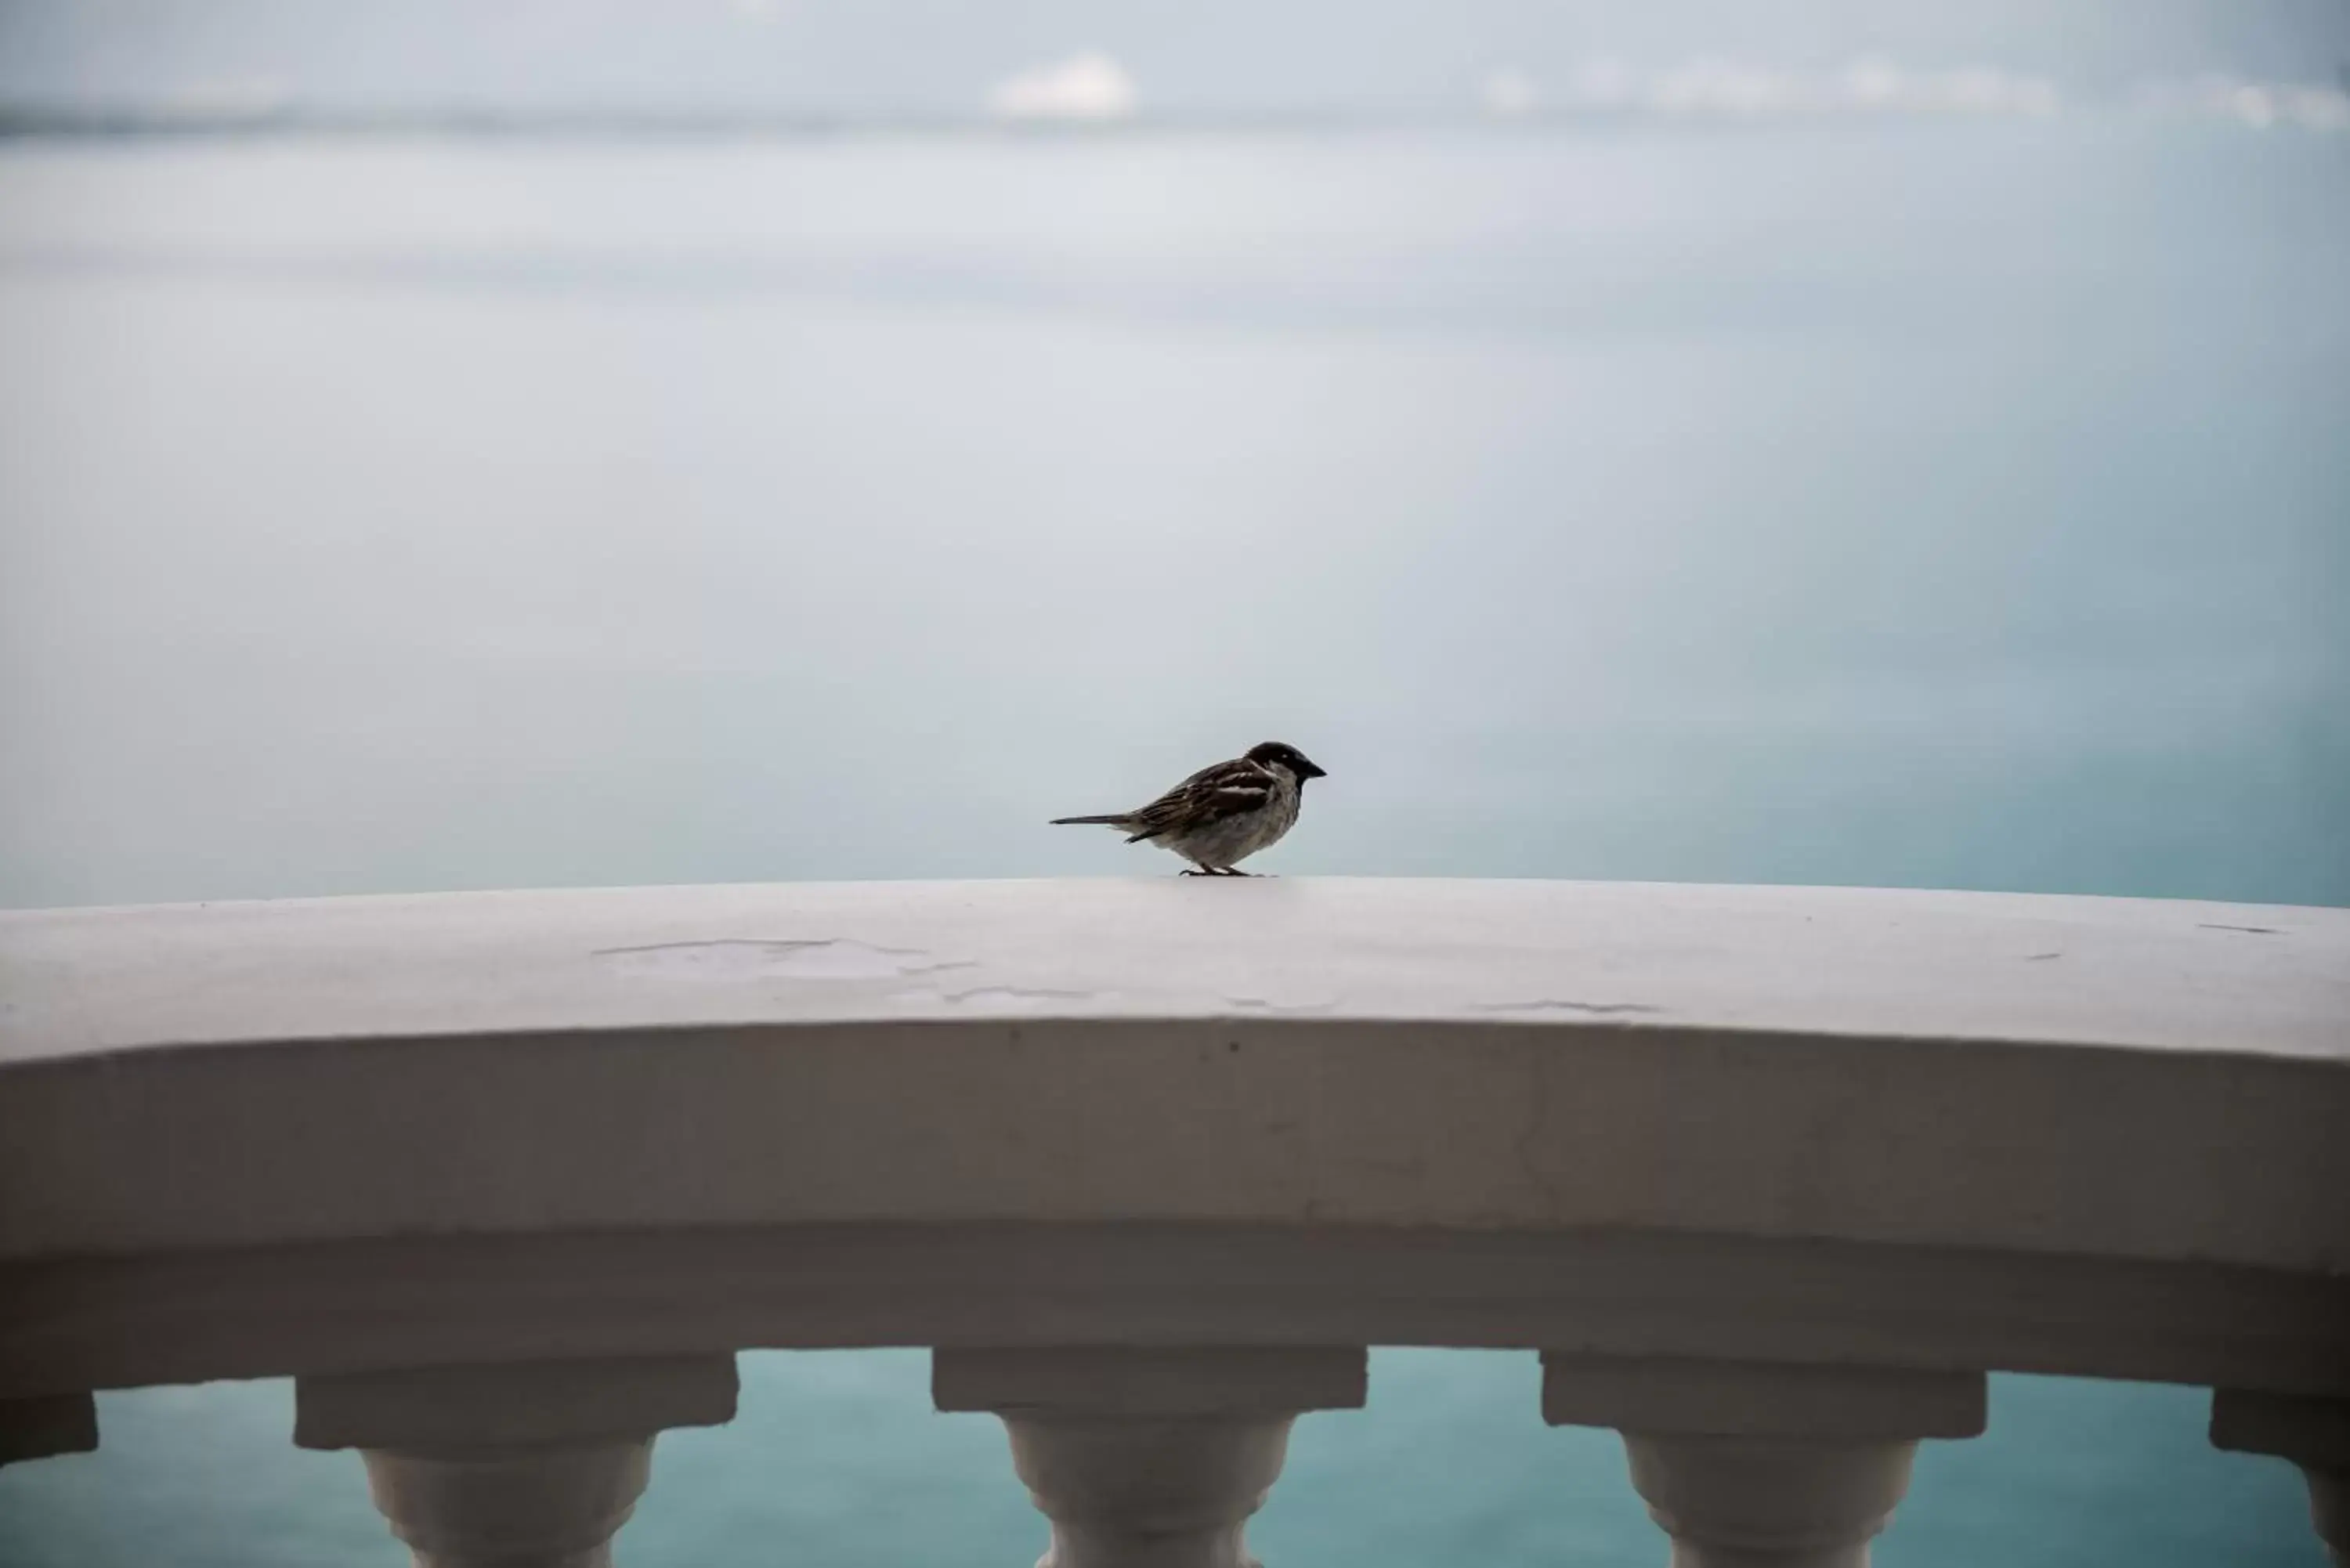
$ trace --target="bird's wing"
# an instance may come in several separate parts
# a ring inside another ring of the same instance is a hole
[[[1245,758],[1238,758],[1203,768],[1133,814],[1134,839],[1147,839],[1205,826],[1228,817],[1260,810],[1273,800],[1277,785],[1271,771]]]

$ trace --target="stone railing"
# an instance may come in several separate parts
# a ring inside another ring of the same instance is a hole
[[[1000,1412],[1064,1568],[1236,1564],[1297,1412],[1362,1403],[1366,1345],[1519,1346],[1543,1352],[1546,1418],[1621,1429],[1637,1486],[1685,1565],[1856,1564],[1903,1493],[1916,1441],[1979,1432],[1991,1368],[2181,1382],[2215,1388],[2213,1440],[2301,1463],[2337,1557],[2350,1532],[2350,911],[1850,889],[1168,877],[1162,881],[816,886],[493,894],[0,914],[0,1452],[19,1459],[94,1445],[92,1389],[292,1375],[301,1445],[362,1449],[378,1503],[425,1564],[598,1564],[645,1483],[655,1433],[730,1417],[738,1348],[930,1345],[941,1407]]]

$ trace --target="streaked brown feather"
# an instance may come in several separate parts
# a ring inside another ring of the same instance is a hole
[[[1273,797],[1277,784],[1269,770],[1243,757],[1202,768],[1133,814],[1128,843],[1151,839],[1173,831],[1200,828],[1228,817],[1262,809]]]

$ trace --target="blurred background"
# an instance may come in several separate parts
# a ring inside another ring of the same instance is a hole
[[[1134,805],[1201,763],[1279,737],[1329,768],[1299,829],[1262,864],[1291,872],[1840,882],[2350,904],[2350,4],[2341,0],[1663,0],[1642,5],[1482,0],[0,0],[0,906],[571,884],[1170,873],[1166,858],[1043,820]],[[989,1418],[930,1415],[919,1355],[746,1356],[743,1420],[662,1440],[660,1478],[620,1548],[635,1567],[722,1561],[1024,1563],[1043,1542]],[[1533,1357],[1381,1353],[1367,1412],[1311,1417],[1254,1540],[1281,1563],[1653,1563],[1663,1552],[1604,1436],[1539,1429]],[[1887,1565],[2317,1563],[2297,1479],[2283,1464],[2211,1452],[2189,1392],[2002,1378],[1988,1438],[1929,1449],[1881,1555]],[[111,1396],[104,1451],[0,1472],[0,1561],[36,1564],[398,1563],[351,1456],[295,1453],[279,1385]]]

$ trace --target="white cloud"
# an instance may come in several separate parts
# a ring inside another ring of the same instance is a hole
[[[1570,81],[1569,98],[1579,106],[1595,109],[1623,109],[1637,103],[1643,91],[1643,78],[1632,66],[1612,55],[1589,58],[1578,66]]]
[[[229,119],[265,115],[286,108],[291,99],[288,86],[281,78],[258,75],[245,78],[200,79],[183,84],[166,96],[166,102],[178,112],[199,117],[217,117]]]
[[[2140,101],[2156,111],[2216,118],[2262,131],[2286,124],[2311,131],[2350,131],[2350,95],[2334,88],[2303,83],[2248,81],[2223,76],[2206,76],[2187,83],[2149,83],[2140,90]]]
[[[1898,67],[1890,60],[1880,57],[1865,57],[1850,62],[1842,74],[1842,86],[1846,98],[1855,104],[1870,107],[1893,107],[1899,102],[1908,85],[1908,79]]]
[[[1540,102],[1540,91],[1534,80],[1523,72],[1511,68],[1501,68],[1488,73],[1480,87],[1480,99],[1487,113],[1497,118],[1521,118],[1534,111]]]
[[[1650,107],[1666,114],[1757,118],[1817,111],[1825,97],[1816,85],[1797,75],[1767,67],[1722,58],[1701,58],[1663,72],[1651,81],[1646,99]]]
[[[1909,113],[1946,113],[2037,117],[2054,113],[2060,106],[2060,96],[2053,82],[1980,66],[1927,74],[1909,72],[1883,57],[1866,57],[1849,64],[1841,78],[1842,95],[1847,107]]]
[[[2350,130],[2350,92],[2324,88],[2296,88],[2286,90],[2285,106],[2287,116],[2307,130],[2337,131]]]
[[[1705,62],[1664,75],[1652,85],[1648,96],[1653,106],[1669,111],[1753,116],[1852,112],[1918,115],[1948,114],[2038,117],[2055,113],[2061,101],[2054,85],[2043,79],[1980,67],[1925,73],[1908,70],[1881,57],[1856,58],[1837,76],[1822,78],[1727,62]]]
[[[1939,107],[1960,112],[2012,114],[2033,117],[2055,113],[2061,103],[2055,85],[2039,78],[2013,75],[1980,67],[1954,71],[1933,80],[1932,90],[1938,94]]]
[[[1982,67],[1922,73],[1906,69],[1887,58],[1873,56],[1856,58],[1838,72],[1799,72],[1756,62],[1717,57],[1700,57],[1662,69],[1644,70],[1610,57],[1586,61],[1569,77],[1563,100],[1569,108],[1594,112],[1638,111],[1671,117],[1759,119],[1849,114],[1954,114],[2039,117],[2057,112],[2061,99],[2053,82]]]
[[[990,113],[1005,119],[1102,122],[1129,118],[1137,111],[1138,93],[1132,79],[1115,59],[1100,52],[1085,52],[1054,64],[1036,67],[1018,73],[996,85],[987,98]]]

